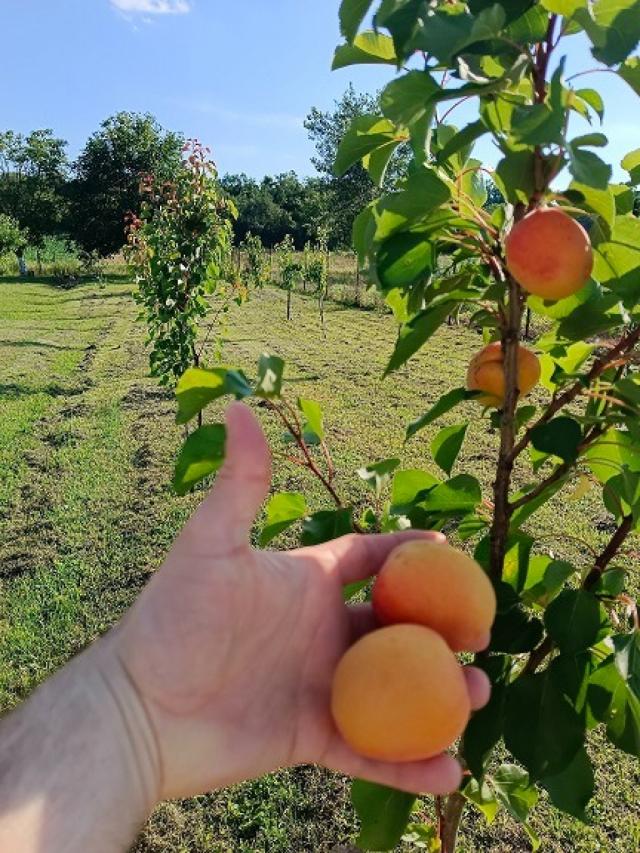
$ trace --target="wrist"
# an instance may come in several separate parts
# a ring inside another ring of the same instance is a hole
[[[160,774],[153,734],[136,693],[118,659],[116,632],[96,643],[38,689],[26,704],[2,721],[0,733],[0,763],[7,769],[0,781],[0,848],[23,853],[53,853],[62,850],[69,853],[91,850],[95,853],[114,853],[128,849],[149,813],[157,802]]]

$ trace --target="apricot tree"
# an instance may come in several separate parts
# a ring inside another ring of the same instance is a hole
[[[585,126],[603,121],[605,105],[597,89],[582,87],[583,75],[598,70],[615,75],[640,95],[640,57],[632,55],[640,37],[640,10],[637,0],[468,0],[342,0],[339,17],[345,41],[335,52],[334,68],[370,62],[397,72],[380,97],[382,113],[357,117],[337,152],[337,173],[361,162],[379,185],[397,146],[409,144],[414,157],[398,187],[367,205],[354,224],[354,240],[362,270],[384,298],[401,329],[385,373],[390,376],[407,362],[460,306],[469,306],[489,345],[471,368],[468,384],[453,388],[406,428],[409,441],[467,400],[477,399],[496,432],[495,475],[489,489],[470,473],[452,474],[468,431],[468,422],[439,429],[429,447],[439,471],[402,469],[396,457],[366,465],[358,472],[376,499],[360,516],[338,491],[321,408],[311,399],[298,399],[295,406],[282,396],[283,363],[265,355],[252,382],[240,371],[189,371],[178,384],[179,418],[184,423],[221,395],[256,396],[283,423],[295,448],[287,457],[321,480],[332,505],[313,512],[302,493],[276,493],[268,504],[260,541],[264,545],[298,522],[304,545],[363,530],[442,529],[471,549],[493,586],[498,608],[488,647],[475,656],[494,686],[489,706],[470,717],[458,751],[467,773],[461,790],[435,803],[436,824],[425,832],[433,849],[453,853],[463,810],[471,802],[491,819],[501,807],[523,825],[535,848],[539,844],[527,820],[542,788],[557,808],[584,821],[596,782],[587,743],[597,727],[617,749],[640,758],[640,635],[637,605],[630,595],[633,560],[623,555],[640,523],[640,220],[634,216],[634,188],[640,181],[640,148],[623,157],[624,180],[612,181],[612,170],[595,151],[608,143],[601,130]],[[573,557],[561,535],[552,554],[535,513],[576,487],[600,493],[612,532],[597,550],[586,543]],[[416,797],[356,780],[352,795],[360,820],[359,846],[373,850],[392,849],[404,834]],[[223,427],[212,425],[181,452],[174,485],[182,491],[219,466],[224,450]],[[422,640],[402,640],[393,651],[399,672],[414,674],[416,692],[423,692],[427,663]],[[491,174],[505,201],[486,211],[485,167],[471,152],[479,140],[490,140],[498,154]],[[577,34],[591,44],[589,66],[569,70],[564,45]],[[539,316],[542,333],[523,356],[520,339],[525,308]],[[353,689],[371,677],[366,654],[355,647]],[[353,719],[340,701],[336,716],[350,739]],[[463,106],[476,112],[461,128],[452,123],[454,110]],[[406,702],[411,689],[398,675],[397,703]],[[543,390],[521,401],[539,378]],[[437,264],[441,256],[449,258],[449,274]]]

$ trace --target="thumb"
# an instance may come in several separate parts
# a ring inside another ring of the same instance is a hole
[[[255,415],[245,404],[235,402],[228,407],[225,418],[227,431],[225,461],[209,494],[197,511],[190,525],[196,534],[200,533],[208,538],[215,536],[217,543],[226,550],[247,545],[254,520],[269,490],[271,479],[271,457],[267,441],[261,426]]]

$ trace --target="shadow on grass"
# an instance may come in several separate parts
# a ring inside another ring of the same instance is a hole
[[[85,347],[81,347],[65,345],[44,341],[20,340],[6,340],[0,339],[0,346],[19,348],[37,347],[45,348],[49,348],[57,350],[82,351]]]
[[[0,385],[0,400],[14,400],[31,396],[46,395],[54,397],[72,397],[81,395],[87,390],[86,386],[65,387],[53,382],[44,386],[36,387],[18,383],[6,383]]]

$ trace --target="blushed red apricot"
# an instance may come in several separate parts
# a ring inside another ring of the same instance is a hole
[[[584,228],[575,220],[558,208],[537,208],[515,224],[505,241],[506,262],[508,270],[525,291],[548,300],[557,300],[568,297],[583,288],[589,280],[593,267],[593,254],[589,236]]]

